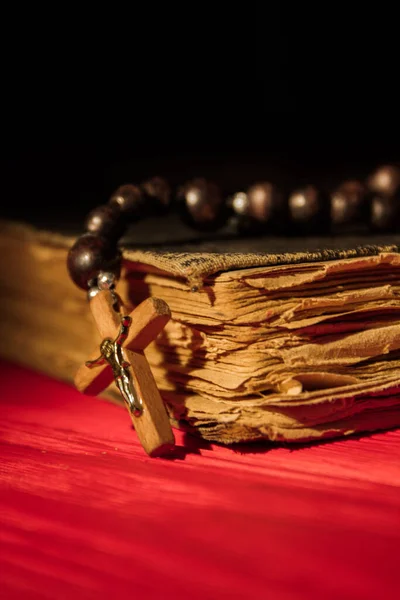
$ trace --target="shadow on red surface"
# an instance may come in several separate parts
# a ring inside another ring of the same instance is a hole
[[[395,599],[399,594],[398,563],[400,504],[400,432],[394,431],[314,445],[267,447],[259,444],[228,448],[207,443],[177,431],[178,460],[151,459],[144,455],[123,408],[81,395],[67,385],[14,365],[2,363],[0,371],[0,442],[1,446],[0,485],[1,563],[0,582],[4,598],[108,598],[120,595],[141,598],[271,598],[275,599],[376,598]]]

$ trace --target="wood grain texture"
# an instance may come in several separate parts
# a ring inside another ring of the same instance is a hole
[[[119,328],[120,324],[120,315],[114,308],[116,297],[111,291],[101,291],[91,300],[89,304],[91,312],[100,335],[101,339],[109,338],[114,339]]]
[[[132,312],[123,307],[121,311],[122,314],[132,314],[132,322],[124,346],[128,347],[132,349],[143,350],[155,339],[164,328],[171,317],[171,313],[168,304],[162,299],[153,297],[149,297],[138,305]],[[97,325],[102,338],[113,337],[120,324],[120,317],[115,311],[113,305],[113,295],[106,291],[102,291],[90,303],[91,312]]]
[[[132,375],[135,389],[141,401],[143,407],[143,411],[141,415],[137,417],[130,412],[131,418],[137,434],[146,452],[151,456],[158,456],[168,452],[174,445],[174,436],[164,404],[147,360],[142,351],[125,350],[125,354],[128,361],[132,366]]]
[[[164,328],[172,315],[166,302],[158,298],[151,297],[145,300],[135,308],[127,339],[124,343],[124,347],[128,347],[133,350],[144,350],[157,336]],[[90,306],[92,313],[102,339],[109,337],[114,339],[120,323],[119,315],[114,311],[112,294],[104,291],[99,294],[91,301]],[[112,382],[113,378],[106,364],[92,369],[83,364],[77,371],[74,381],[78,390],[89,395],[97,395]],[[100,355],[98,347],[91,355],[88,360],[94,360]]]
[[[130,364],[130,370],[135,390],[142,406],[142,412],[138,417],[129,412],[133,423],[145,451],[151,456],[156,456],[169,452],[174,444],[174,437],[165,406],[158,389],[149,365],[143,351],[147,346],[164,328],[170,317],[170,312],[167,304],[163,301],[156,298],[148,298],[130,313],[132,320],[126,340],[123,342],[124,356]],[[120,314],[115,311],[115,297],[111,291],[102,291],[90,301],[90,307],[101,337],[115,339],[120,325]],[[112,383],[114,379],[111,368],[107,363],[93,368],[82,365],[75,376],[75,384],[78,390],[86,394],[95,395],[100,393]],[[98,350],[92,355],[95,359],[100,355]],[[121,307],[121,314],[127,314],[123,307]]]
[[[400,430],[292,449],[284,446],[251,445],[232,448],[213,445],[176,431],[175,460],[149,460],[128,423],[124,409],[80,394],[70,386],[4,362],[0,367],[0,552],[1,556],[0,585],[2,599],[108,600],[114,598],[194,600],[234,599],[275,600],[397,600],[400,594],[398,569],[400,501]]]

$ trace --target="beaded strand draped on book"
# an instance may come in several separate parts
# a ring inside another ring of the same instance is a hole
[[[155,212],[165,216],[174,204],[168,183],[158,176],[139,186],[127,183],[118,188],[107,203],[93,210],[86,219],[84,235],[73,240],[3,223],[3,254],[12,257],[0,272],[3,283],[2,310],[8,317],[1,325],[1,332],[10,343],[0,345],[3,354],[70,380],[81,362],[75,381],[78,389],[86,393],[107,395],[125,403],[146,453],[156,456],[170,451],[174,441],[166,410],[174,425],[223,443],[260,439],[294,441],[324,438],[399,424],[399,238],[381,233],[397,230],[400,207],[400,170],[395,165],[379,168],[366,182],[345,181],[330,196],[312,184],[285,194],[270,182],[256,183],[247,190],[224,198],[216,184],[199,178],[181,186],[174,196],[182,221],[200,231],[217,230],[229,219],[236,224],[238,234],[258,236],[251,240],[230,239],[230,252],[208,238],[199,246],[139,250],[124,247],[126,225]],[[100,337],[96,334],[77,288],[85,291]],[[10,325],[18,317],[17,324],[33,333],[20,349],[21,333]],[[26,311],[16,297],[19,286],[36,311]],[[309,233],[342,232],[342,237],[319,237],[318,248]],[[84,340],[97,342],[97,351],[87,361]],[[47,318],[57,298],[64,318]],[[37,281],[51,293],[38,302]],[[63,339],[62,352],[50,349],[56,339]],[[74,285],[66,282],[65,262]],[[264,236],[268,231],[289,237]],[[344,234],[350,226],[354,232],[349,238]]]

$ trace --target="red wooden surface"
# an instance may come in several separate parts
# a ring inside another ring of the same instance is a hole
[[[400,432],[379,433],[359,439],[350,439],[294,449],[255,447],[235,449],[211,446],[177,432],[178,452],[175,460],[149,459],[141,450],[124,409],[77,393],[69,386],[4,362],[0,368],[1,446],[0,489],[1,559],[0,584],[2,598],[76,598],[269,598],[273,599],[380,598],[399,598],[400,512]]]

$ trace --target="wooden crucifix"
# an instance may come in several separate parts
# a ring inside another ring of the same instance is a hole
[[[91,310],[102,339],[99,350],[94,353],[90,360],[80,367],[75,378],[75,384],[78,390],[89,395],[97,395],[109,386],[114,380],[126,404],[139,439],[145,451],[151,456],[158,456],[168,453],[174,445],[175,441],[166,410],[143,350],[162,330],[170,318],[169,306],[162,300],[155,298],[149,298],[136,307],[128,316],[117,310],[116,304],[119,300],[113,291],[105,290],[99,292],[90,302]]]

